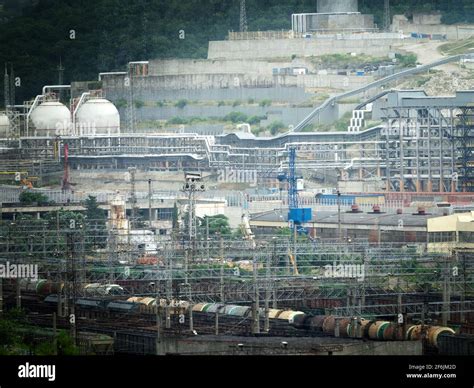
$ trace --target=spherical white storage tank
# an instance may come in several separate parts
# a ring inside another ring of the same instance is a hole
[[[0,114],[0,137],[6,137],[9,131],[9,125],[10,123],[8,118],[7,115],[3,114]]]
[[[91,98],[79,107],[76,116],[76,132],[81,134],[109,134],[120,133],[120,116],[118,110],[112,102],[102,98]]]
[[[57,101],[47,101],[42,103],[34,109],[30,116],[31,121],[34,126],[34,130],[41,131],[43,135],[45,131],[50,133],[50,135],[57,134],[64,134],[71,128],[71,117],[70,110],[63,104]]]

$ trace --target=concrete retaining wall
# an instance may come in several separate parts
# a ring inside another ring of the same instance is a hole
[[[202,101],[239,100],[247,100],[251,98],[257,100],[269,99],[273,101],[299,103],[307,100],[312,96],[304,90],[308,88],[326,88],[342,90],[352,90],[374,81],[374,76],[347,76],[332,74],[325,75],[309,74],[294,76],[279,76],[265,75],[252,77],[244,75],[195,75],[138,77],[134,79],[134,89],[133,94],[135,99],[147,101],[155,101],[168,100],[175,101],[182,99]],[[103,89],[107,98],[115,101],[119,99],[128,99],[129,91],[124,85],[123,76],[106,78],[103,83]]]
[[[297,77],[284,77],[287,78],[292,78],[292,87],[287,87],[275,86],[269,81],[268,87],[234,87],[233,84],[227,87],[222,86],[228,85],[229,77],[222,78],[210,76],[179,76],[170,78],[168,86],[165,77],[139,77],[134,79],[134,98],[145,101],[160,101],[164,100],[175,101],[182,99],[202,101],[229,101],[240,100],[245,101],[251,98],[258,100],[269,99],[273,101],[297,103],[308,100],[312,95],[305,92],[304,87],[297,87],[298,84]],[[109,77],[103,80],[103,89],[107,98],[115,101],[119,99],[128,99],[129,91],[124,85],[123,77]],[[225,78],[227,79],[223,85],[221,81]],[[204,79],[205,83],[197,83]],[[210,82],[213,78],[214,82]]]
[[[394,50],[392,46],[396,44],[402,44],[404,40],[393,38],[383,39],[378,39],[376,34],[371,34],[370,36],[353,39],[344,38],[335,40],[329,39],[294,39],[231,41],[213,41],[209,42],[208,58],[213,59],[223,58],[232,59],[253,59],[276,58],[288,58],[293,55],[302,56],[319,56],[327,54],[344,53],[351,53],[364,54],[374,56],[386,56]]]
[[[164,60],[153,60],[149,62],[149,75],[153,75],[157,76],[161,75],[212,74],[233,74],[237,73],[248,74],[272,74],[273,67],[292,67],[292,61],[287,61],[275,63],[263,61],[231,60],[214,60],[210,61],[205,59],[166,59]]]
[[[297,80],[297,84],[299,87],[310,88],[323,88],[338,89],[346,91],[356,89],[374,81],[376,79],[372,76],[346,76],[330,74],[326,75],[316,75],[310,74],[306,75],[298,76]]]
[[[310,16],[307,22],[311,30],[343,30],[348,28],[355,29],[374,29],[374,19],[373,15],[351,14],[317,14]]]
[[[237,355],[268,355],[275,354],[279,355],[292,354],[295,352],[305,352],[316,355],[328,355],[328,352],[323,350],[318,351],[318,345],[323,345],[327,342],[318,338],[303,338],[297,339],[290,337],[271,337],[265,340],[239,337],[222,337],[202,336],[200,337],[189,337],[188,339],[168,338],[164,338],[160,343],[158,354],[202,354]],[[341,344],[341,350],[333,353],[333,355],[356,355],[371,356],[396,355],[411,356],[422,355],[422,346],[421,341],[394,341],[390,342],[370,341],[344,340],[333,338],[331,344]],[[288,350],[282,349],[281,344],[284,339],[288,344]],[[245,343],[244,347],[238,348],[238,343]]]
[[[432,24],[425,24],[411,23],[405,18],[400,15],[396,15],[393,20],[392,29],[394,31],[402,31],[406,34],[414,33],[446,35],[448,40],[459,40],[468,38],[474,36],[474,24],[466,25],[454,25]]]
[[[180,117],[184,118],[195,117],[217,117],[221,118],[234,111],[241,112],[249,116],[264,116],[270,114],[274,121],[281,121],[286,125],[295,125],[305,118],[314,108],[308,107],[304,108],[300,107],[278,106],[263,107],[257,106],[240,106],[236,107],[228,106],[210,106],[188,105],[181,109],[176,107],[145,107],[135,110],[137,122],[151,120],[167,120],[173,117]],[[121,117],[126,117],[126,111],[122,109],[120,111]]]

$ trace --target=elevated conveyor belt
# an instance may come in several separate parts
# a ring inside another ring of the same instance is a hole
[[[373,82],[359,88],[329,98],[321,105],[316,108],[293,129],[294,132],[300,132],[325,110],[329,107],[334,106],[339,101],[344,99],[387,84],[393,81],[395,81],[411,75],[424,72],[432,68],[440,66],[449,63],[458,61],[464,58],[472,58],[473,54],[468,54],[466,55],[458,55],[452,56],[424,65],[414,68],[402,71]]]

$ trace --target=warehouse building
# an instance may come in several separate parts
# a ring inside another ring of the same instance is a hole
[[[301,224],[301,232],[306,233],[312,238],[323,239],[341,239],[352,242],[365,240],[371,243],[424,243],[428,242],[427,223],[432,218],[439,217],[439,214],[426,213],[421,207],[417,213],[383,213],[376,207],[373,212],[368,213],[360,212],[355,204],[350,211],[343,210],[339,211],[321,211],[313,212],[311,221]],[[251,216],[250,225],[255,234],[264,234],[274,232],[274,228],[285,228],[289,226],[287,210],[278,210],[255,214]]]

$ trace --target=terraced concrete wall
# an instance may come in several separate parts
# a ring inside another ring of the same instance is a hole
[[[319,56],[328,54],[343,53],[351,53],[364,54],[374,56],[386,56],[394,50],[393,45],[403,44],[403,40],[390,36],[390,38],[383,38],[382,35],[370,37],[366,37],[362,36],[358,39],[293,39],[263,40],[209,41],[208,59],[215,59],[223,58],[232,59],[254,59],[277,58],[288,58],[293,55],[302,56]]]
[[[362,86],[373,81],[373,76],[345,76],[333,74],[324,75],[316,74],[293,76],[277,76],[267,75],[255,76],[241,75],[209,75],[179,75],[138,77],[134,79],[134,98],[146,101],[173,100],[185,99],[202,101],[207,100],[217,101],[224,100],[247,100],[251,98],[256,100],[269,99],[273,101],[280,101],[297,103],[307,100],[312,96],[304,90],[308,88],[328,88],[342,90],[351,90]],[[125,86],[123,76],[104,78],[103,89],[109,99],[115,100],[128,98],[129,91]]]
[[[292,67],[291,60],[275,63],[263,61],[233,60],[215,60],[211,61],[204,59],[161,59],[159,60],[151,60],[149,63],[149,75],[181,75],[216,74],[237,74],[241,73],[250,74],[272,74],[273,67]]]
[[[239,106],[235,107],[229,106],[214,106],[188,105],[182,109],[175,107],[144,107],[135,110],[135,115],[138,122],[152,120],[167,120],[173,117],[189,118],[192,117],[203,117],[201,118],[211,117],[222,118],[231,112],[241,112],[248,116],[263,116],[267,115],[272,117],[272,121],[281,121],[286,125],[295,125],[306,117],[314,108],[309,108],[285,106],[272,106],[268,107],[252,106]],[[120,110],[121,117],[127,117],[124,109]],[[333,120],[337,120],[337,110],[335,111],[336,116]]]

